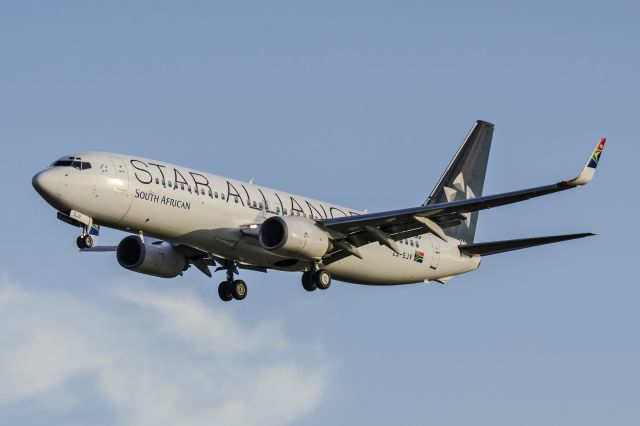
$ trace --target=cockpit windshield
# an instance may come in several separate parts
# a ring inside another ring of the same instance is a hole
[[[52,163],[50,167],[72,167],[78,170],[86,170],[91,168],[91,163],[81,161],[81,158],[77,157],[68,157],[56,161]]]

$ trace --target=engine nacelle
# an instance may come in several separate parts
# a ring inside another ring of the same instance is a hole
[[[329,245],[329,237],[327,233],[318,227],[314,221],[303,217],[295,216],[289,216],[283,217],[277,216],[273,216],[264,221],[259,230],[259,241],[262,247],[267,250],[279,255],[293,258],[306,260],[319,259],[328,251]]]
[[[179,252],[170,244],[163,242],[156,244],[143,243],[138,236],[126,236],[119,244],[116,252],[118,261],[121,266],[129,270],[141,273],[164,278],[172,278],[177,276],[185,269],[186,261],[184,255]]]

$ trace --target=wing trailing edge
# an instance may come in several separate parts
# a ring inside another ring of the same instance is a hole
[[[459,246],[460,251],[468,255],[479,255],[483,256],[527,248],[542,245],[577,239],[597,235],[593,233],[579,233],[577,234],[570,234],[530,238],[508,240],[462,245]]]

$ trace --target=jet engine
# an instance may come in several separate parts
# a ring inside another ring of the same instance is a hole
[[[172,278],[177,276],[184,270],[187,265],[184,255],[177,251],[171,244],[165,242],[143,243],[138,236],[126,236],[119,244],[116,251],[118,261],[121,266],[129,270],[141,273],[164,278]]]
[[[264,249],[279,255],[299,259],[308,260],[321,258],[328,250],[329,246],[329,235],[324,231],[312,220],[303,217],[295,216],[289,216],[283,217],[277,216],[273,216],[264,221],[259,230],[259,242]]]

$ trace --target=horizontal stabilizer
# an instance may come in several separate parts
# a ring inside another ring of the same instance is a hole
[[[480,255],[484,256],[537,246],[597,235],[592,233],[581,233],[577,234],[572,234],[551,236],[519,239],[498,241],[472,244],[459,246],[460,251],[469,255]]]

